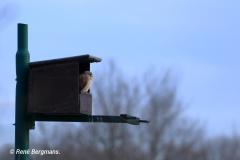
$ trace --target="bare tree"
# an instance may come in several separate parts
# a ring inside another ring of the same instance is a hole
[[[176,82],[172,79],[171,72],[166,72],[163,74],[151,74],[147,76],[143,76],[142,80],[132,79],[127,79],[112,62],[101,74],[96,75],[97,79],[94,80],[93,92],[94,98],[94,112],[98,114],[114,115],[118,115],[122,113],[127,113],[139,116],[144,118],[150,120],[150,124],[135,126],[124,124],[76,123],[67,124],[65,123],[55,124],[46,126],[42,123],[37,123],[37,128],[40,128],[40,136],[30,138],[35,140],[31,145],[32,148],[47,149],[60,149],[61,155],[51,156],[48,155],[42,156],[37,155],[30,157],[37,160],[43,158],[52,160],[57,159],[67,159],[71,160],[78,159],[91,160],[95,159],[102,160],[173,160],[239,160],[239,149],[240,144],[238,135],[231,137],[221,137],[218,139],[207,140],[203,127],[199,126],[199,123],[187,117],[184,113],[184,104],[178,99]],[[3,149],[1,153],[7,151]],[[10,155],[5,153],[5,157]]]
[[[234,134],[233,136],[229,137],[225,136],[219,137],[209,140],[208,145],[208,155],[207,159],[210,160],[240,160],[240,138],[239,134]]]
[[[1,36],[1,32],[15,17],[17,12],[13,9],[16,8],[15,5],[10,3],[0,1],[0,34]],[[0,147],[0,159],[7,160],[13,159],[15,157],[11,154],[10,153],[10,149],[13,149],[14,147],[13,145],[9,144],[5,144],[1,146]],[[0,83],[0,92],[2,87],[2,86]],[[1,49],[0,51],[0,56],[1,54]],[[2,47],[1,44],[0,47]],[[2,126],[1,129],[3,128]],[[1,94],[3,94],[2,92]]]
[[[113,63],[110,63],[110,66],[105,69],[105,73],[101,73],[95,81],[93,94],[95,95],[94,100],[94,107],[97,113],[112,115],[118,115],[122,113],[138,114],[152,122],[146,125],[134,126],[123,124],[82,124],[73,129],[68,128],[68,132],[61,137],[55,147],[60,147],[65,154],[65,158],[72,159],[79,156],[86,160],[98,157],[98,159],[114,159],[116,160],[121,159],[125,160],[130,159],[147,159],[151,160],[158,159],[175,159],[181,155],[191,155],[189,159],[197,157],[198,152],[193,149],[201,139],[201,134],[195,124],[194,126],[192,122],[185,123],[183,126],[180,121],[184,120],[182,113],[183,113],[183,107],[177,97],[177,87],[171,81],[171,76],[169,72],[165,73],[162,78],[156,75],[144,76],[144,80],[139,81],[135,80],[133,81],[123,78],[125,77]],[[60,145],[64,143],[64,148]],[[55,139],[59,136],[55,135]],[[66,153],[72,153],[69,155]]]
[[[14,148],[13,145],[7,144],[3,145],[2,145],[0,149],[0,159],[7,160],[13,160],[14,159],[14,155],[10,153],[10,150]]]

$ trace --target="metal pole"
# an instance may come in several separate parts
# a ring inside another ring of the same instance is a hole
[[[27,154],[18,154],[17,150],[23,150],[27,151],[29,148],[29,131],[30,127],[29,122],[26,115],[27,99],[27,86],[28,68],[29,62],[28,41],[28,28],[27,24],[18,24],[18,49],[16,55],[16,68],[17,82],[16,87],[15,116],[15,160],[27,160],[29,155]]]

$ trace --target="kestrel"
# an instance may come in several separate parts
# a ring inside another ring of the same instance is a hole
[[[89,71],[84,71],[81,75],[80,73],[79,80],[79,87],[80,93],[89,93],[92,81],[92,73]]]

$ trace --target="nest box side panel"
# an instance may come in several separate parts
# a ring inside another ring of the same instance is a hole
[[[80,97],[80,113],[83,114],[91,115],[92,113],[92,95],[88,93],[83,93],[79,95]]]
[[[70,63],[62,63],[43,65],[34,67],[30,67],[29,78],[29,86],[28,91],[29,95],[28,100],[28,112],[33,113],[58,114],[69,114],[73,113],[74,114],[79,113],[79,99],[78,95],[79,81],[79,67],[78,63]]]

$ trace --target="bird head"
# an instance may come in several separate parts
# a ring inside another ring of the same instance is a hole
[[[87,74],[92,77],[92,72],[88,71],[85,71],[84,74]]]

